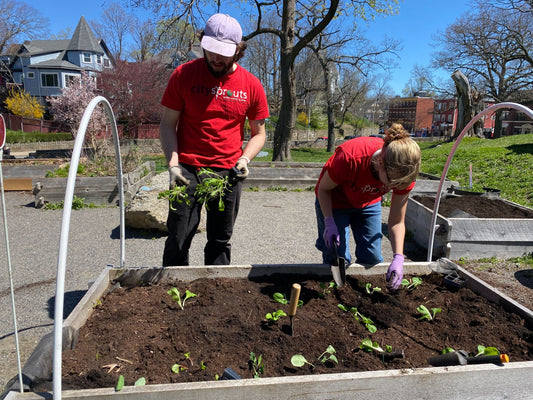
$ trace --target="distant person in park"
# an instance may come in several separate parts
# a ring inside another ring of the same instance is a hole
[[[388,230],[394,256],[386,275],[389,289],[397,290],[403,278],[405,222],[405,216],[409,192],[413,189],[419,170],[421,155],[420,148],[401,124],[393,124],[385,133],[384,138],[374,137],[357,137],[340,145],[324,166],[315,189],[318,236],[316,246],[322,253],[324,263],[330,263],[334,246],[338,246],[338,256],[344,258],[347,266],[351,261],[350,246],[350,227],[356,244],[355,257],[357,263],[370,266],[384,261],[381,252],[382,231],[381,222],[381,197],[392,190],[390,212],[388,220]]]
[[[208,177],[198,172],[203,168],[208,168],[221,177],[230,177],[231,183],[224,193],[222,211],[217,200],[207,203],[207,216],[206,221],[207,241],[204,251],[204,265],[230,265],[231,249],[230,240],[232,236],[234,224],[238,213],[243,181],[249,174],[248,164],[262,148],[266,140],[265,119],[270,115],[264,88],[257,78],[237,63],[244,55],[246,43],[242,41],[242,29],[237,20],[226,14],[215,14],[209,18],[204,29],[199,35],[204,56],[177,67],[171,76],[161,102],[163,106],[160,128],[160,139],[168,165],[170,188],[185,185],[190,204],[174,201],[170,206],[167,221],[169,234],[164,246],[163,266],[176,266],[189,265],[189,249],[200,222],[202,204],[194,196],[197,185]],[[243,150],[245,119],[249,122],[251,136]]]

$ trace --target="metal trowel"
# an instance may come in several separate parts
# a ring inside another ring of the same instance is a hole
[[[345,274],[346,267],[346,263],[344,257],[339,257],[338,253],[338,249],[337,245],[333,242],[333,248],[331,262],[331,271],[335,282],[339,288],[343,287],[346,281],[346,272]]]

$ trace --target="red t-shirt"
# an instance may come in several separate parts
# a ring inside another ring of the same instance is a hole
[[[178,144],[178,154],[180,162],[199,167],[209,167],[232,168],[242,153],[245,119],[256,120],[267,118],[269,114],[265,91],[257,78],[239,65],[233,72],[217,78],[210,73],[204,59],[200,58],[179,66],[174,70],[160,104],[166,107],[181,112],[177,130]]]
[[[378,150],[382,148],[384,143],[383,139],[375,137],[359,137],[350,140],[338,146],[334,153],[329,159],[324,166],[315,189],[316,195],[318,192],[318,187],[325,171],[328,171],[329,177],[338,185],[332,192],[332,206],[337,209],[358,208],[363,208],[369,205],[375,204],[381,200],[381,196],[389,191],[385,185],[378,179],[374,178],[371,172],[371,165],[372,155]],[[401,195],[409,193],[415,185],[414,181],[407,189],[399,190],[393,188],[393,193]]]

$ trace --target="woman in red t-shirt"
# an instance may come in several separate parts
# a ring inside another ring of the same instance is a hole
[[[409,193],[414,186],[419,170],[421,156],[419,147],[402,125],[394,124],[386,131],[383,139],[375,137],[361,137],[352,139],[340,145],[324,166],[315,189],[317,199],[316,203],[317,223],[319,233],[316,246],[323,254],[323,263],[330,263],[332,247],[337,244],[339,256],[343,256],[348,264],[351,260],[349,245],[349,233],[351,228],[356,245],[355,255],[357,264],[374,265],[383,261],[381,250],[381,197],[392,190],[391,204],[388,222],[389,235],[394,255],[386,276],[390,288],[394,290],[398,288],[403,278],[403,251],[405,231],[405,215]]]

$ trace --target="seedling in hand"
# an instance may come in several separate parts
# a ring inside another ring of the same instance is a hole
[[[195,297],[198,296],[194,293],[193,293],[188,290],[185,291],[185,295],[183,299],[182,299],[179,291],[176,287],[172,287],[171,289],[167,291],[167,294],[171,295],[172,299],[179,305],[182,310],[184,309],[185,303],[189,298]]]
[[[254,352],[250,352],[250,363],[254,376],[255,379],[260,378],[260,374],[264,374],[264,365],[262,362],[262,355],[256,356]]]
[[[278,310],[272,313],[268,313],[265,315],[265,319],[270,322],[274,322],[278,321],[278,319],[288,315],[282,310]]]
[[[382,291],[380,287],[372,287],[372,285],[370,282],[365,284],[365,289],[368,294],[373,294],[375,292],[380,292]]]
[[[228,176],[222,177],[212,170],[208,168],[200,168],[198,175],[203,176],[202,180],[197,186],[195,190],[195,196],[201,203],[205,203],[206,210],[210,210],[208,204],[210,201],[218,198],[218,211],[224,211],[225,207],[223,199],[224,195],[229,187]]]
[[[431,321],[435,319],[436,314],[442,312],[441,308],[432,308],[429,310],[426,306],[422,305],[420,305],[417,309],[418,312],[422,314],[422,317],[418,318],[421,320],[428,319],[426,320]]]
[[[422,279],[418,277],[414,277],[410,280],[406,279],[403,279],[401,282],[401,286],[406,289],[411,291],[423,283]]]
[[[173,204],[174,202],[183,203],[183,202],[189,206],[191,205],[188,195],[186,191],[188,187],[185,185],[177,185],[172,189],[168,189],[170,190],[163,191],[158,194],[158,199],[164,198],[169,200],[171,210],[175,210]]]

